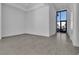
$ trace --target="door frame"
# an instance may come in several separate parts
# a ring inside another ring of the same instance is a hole
[[[58,14],[58,12],[63,12],[63,11],[66,11],[66,32],[67,32],[67,10],[60,10],[60,11],[56,11],[56,32],[57,32],[57,14]],[[60,13],[60,20],[61,20],[61,13]],[[60,26],[61,26],[61,23],[60,23]],[[60,21],[61,22],[61,21]]]

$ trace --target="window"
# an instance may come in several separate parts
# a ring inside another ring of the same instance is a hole
[[[61,21],[64,20],[66,20],[66,11],[62,11],[61,14]]]

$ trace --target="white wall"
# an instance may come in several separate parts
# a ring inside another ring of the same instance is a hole
[[[25,17],[24,19],[25,15],[25,13],[17,8],[14,8],[14,7],[3,4],[2,5],[2,37],[7,36],[15,35],[22,34],[26,31],[24,31],[25,26],[24,28],[24,24],[25,20],[24,22]]]
[[[70,30],[71,28],[70,33],[70,38],[72,41],[73,37],[73,28],[74,30],[73,23],[74,18],[73,20],[74,15],[72,10],[71,12],[70,15],[71,13],[70,18]]]
[[[77,17],[76,28],[77,38],[77,42],[79,48],[79,3],[77,3]]]
[[[0,4],[0,40],[1,38],[1,2]]]
[[[74,36],[73,45],[79,47],[79,4],[75,4],[74,13],[75,14],[74,17]]]
[[[73,28],[74,30],[73,23],[74,18],[73,20],[74,14],[72,9],[70,12],[69,10],[69,15],[67,15],[67,18],[69,16],[69,18],[67,20],[67,29],[68,35],[69,35],[71,40],[73,40]]]
[[[50,4],[49,13],[49,29],[50,31],[49,32],[50,36],[54,35],[56,32],[56,10],[52,4]]]
[[[56,30],[56,19],[55,17],[56,13],[55,15],[56,11],[53,6],[54,5],[46,6],[45,6],[38,8],[35,10],[28,12],[26,12],[26,13],[21,10],[20,10],[17,8],[13,7],[9,5],[2,4],[2,22],[1,20],[2,24],[2,28],[1,26],[2,32],[2,37],[7,36],[15,35],[27,33],[25,34],[31,34],[43,36],[48,36],[48,37],[54,34],[55,34]]]
[[[33,11],[31,11],[27,13],[26,14],[26,33],[38,35],[45,36],[49,36],[49,7],[47,6],[40,8]]]
[[[67,8],[67,33],[69,36],[71,40],[71,10],[70,12]]]
[[[72,39],[73,46],[79,47],[79,36],[78,38],[79,32],[78,34],[79,29],[78,31],[79,27],[78,25],[79,19],[79,15],[78,17],[79,13],[79,4],[74,3],[73,6],[73,16],[74,14],[73,19],[73,32],[72,36],[73,34]]]

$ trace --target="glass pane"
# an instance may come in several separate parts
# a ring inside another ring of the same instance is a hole
[[[57,32],[61,31],[60,30],[60,22],[57,22]]]
[[[62,11],[61,14],[61,21],[64,20],[66,20],[66,11]]]
[[[60,22],[57,22],[57,28],[61,29],[60,28]]]
[[[57,15],[57,22],[61,21],[60,20],[60,12],[58,12]]]
[[[61,22],[61,29],[64,31],[66,31],[66,22]]]

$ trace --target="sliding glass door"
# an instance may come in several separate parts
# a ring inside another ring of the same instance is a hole
[[[56,17],[57,21],[56,20],[57,28],[57,30],[56,28],[57,32],[67,32],[67,19],[66,18],[67,14],[67,10],[60,10],[62,11],[57,11]]]

